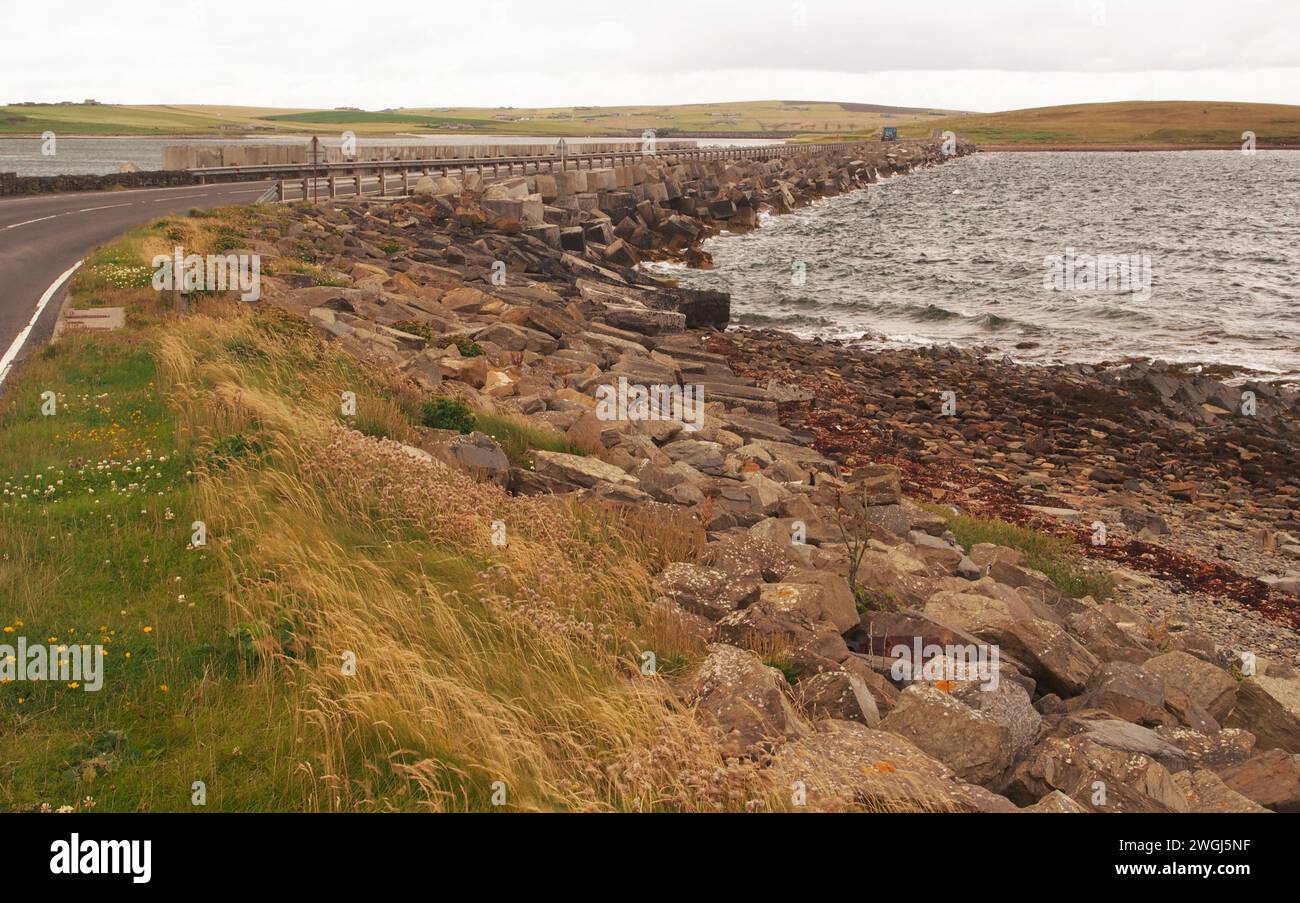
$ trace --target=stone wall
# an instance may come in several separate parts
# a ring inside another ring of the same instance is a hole
[[[296,144],[167,145],[163,149],[163,169],[178,170],[214,167],[304,164],[308,163],[308,143]],[[341,146],[324,147],[324,163],[340,163],[352,160],[367,161],[435,160],[461,158],[485,158],[505,156],[549,156],[555,153],[554,143],[533,144],[425,145],[380,146],[357,145],[355,157],[344,156]],[[628,150],[628,142],[582,143],[572,142],[570,153],[609,153]],[[657,141],[657,147],[662,150],[695,148],[694,141]]]
[[[182,186],[195,184],[194,179],[189,173],[164,171],[155,171],[120,173],[101,175],[78,175],[68,174],[49,176],[26,176],[18,177],[13,174],[0,174],[0,194],[39,194],[61,192],[92,191],[114,188],[149,188]]]

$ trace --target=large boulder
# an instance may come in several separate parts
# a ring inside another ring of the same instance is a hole
[[[1250,759],[1256,752],[1256,737],[1247,731],[1233,728],[1226,728],[1212,734],[1204,734],[1184,726],[1161,726],[1154,730],[1160,739],[1181,749],[1187,756],[1187,766],[1190,770],[1217,769],[1242,763]]]
[[[1088,813],[1092,811],[1057,789],[1036,803],[1019,810],[1024,813],[1070,814]]]
[[[1090,811],[1111,812],[1186,812],[1189,808],[1186,796],[1174,781],[1169,771],[1149,756],[1107,747],[1082,734],[1071,737],[1050,736],[1036,745],[1015,768],[1006,790],[1010,798],[1024,805],[1031,805],[1059,790]]]
[[[503,322],[497,322],[474,332],[472,337],[479,342],[491,343],[507,351],[515,352],[530,351],[546,354],[554,352],[558,347],[557,341],[547,333],[524,326],[514,325]]]
[[[701,563],[720,569],[734,577],[748,576],[766,582],[777,582],[807,566],[788,542],[778,543],[753,534],[744,532],[727,534],[706,546]]]
[[[416,182],[412,189],[412,194],[416,196],[446,196],[459,194],[461,190],[460,182],[451,178],[443,177],[422,176]]]
[[[1066,626],[1076,639],[1103,662],[1123,661],[1138,665],[1144,664],[1152,655],[1151,643],[1133,632],[1126,631],[1117,623],[1101,611],[1090,608],[1066,616]]]
[[[716,620],[756,600],[762,585],[760,581],[752,577],[734,577],[721,570],[684,562],[673,562],[655,580],[654,587],[659,594],[675,602],[686,610],[712,620]]]
[[[1237,690],[1234,709],[1224,723],[1228,726],[1241,728],[1255,735],[1260,750],[1279,749],[1292,753],[1300,753],[1300,680],[1289,677],[1276,677],[1262,675],[1242,680]]]
[[[985,786],[997,785],[1012,763],[1011,733],[1007,727],[988,715],[968,706],[951,695],[927,684],[913,684],[904,690],[891,713],[880,723],[880,729],[903,736],[925,752],[947,765],[961,780]]]
[[[1086,711],[1068,717],[1055,725],[1054,736],[1079,736],[1105,747],[1121,752],[1148,756],[1163,766],[1172,773],[1186,770],[1191,757],[1179,746],[1165,740],[1152,730],[1143,726],[1109,717],[1109,713],[1098,711]]]
[[[1213,772],[1208,770],[1184,771],[1173,776],[1174,782],[1187,797],[1190,812],[1199,813],[1267,813],[1271,811],[1229,787]]]
[[[1017,599],[996,598],[969,591],[942,591],[931,595],[923,610],[925,616],[946,625],[969,632],[990,642],[1000,643],[1008,628],[1018,619],[1033,617],[1032,613],[1025,604]]]
[[[712,511],[715,516],[730,516],[736,525],[753,526],[765,520],[775,509],[778,500],[768,497],[759,486],[739,481],[719,478],[702,484],[700,488],[706,497],[712,499]]]
[[[724,471],[726,456],[723,446],[715,442],[686,439],[682,439],[665,444],[662,449],[672,461],[684,463],[701,472],[721,475]]]
[[[857,626],[860,621],[860,616],[854,596],[843,576],[828,571],[814,570],[800,570],[787,576],[784,581],[790,584],[816,586],[821,590],[819,602],[820,620],[829,621],[842,633]]]
[[[979,787],[960,781],[947,767],[900,736],[846,721],[827,721],[818,725],[816,731],[783,745],[774,756],[769,772],[780,790],[788,790],[809,809],[826,812],[853,809],[881,812],[1008,812],[1016,809],[1008,800]]]
[[[1002,642],[1008,652],[1029,667],[1032,675],[1043,686],[1065,698],[1082,694],[1101,663],[1058,624],[1037,619],[1014,621],[1003,633]]]
[[[455,436],[432,447],[434,456],[453,466],[467,471],[477,479],[494,482],[504,486],[508,480],[510,463],[505,453],[495,441],[481,432],[472,432],[468,434]]]
[[[1087,706],[1109,712],[1124,720],[1151,727],[1172,724],[1176,721],[1165,708],[1164,682],[1160,676],[1134,664],[1124,661],[1114,661],[1105,665],[1093,676],[1087,697]]]
[[[979,682],[960,683],[951,690],[955,698],[992,719],[1007,729],[1013,758],[1017,758],[1036,742],[1043,718],[1033,706],[1030,694],[1024,686],[1012,680],[1000,680],[988,686]]]
[[[804,711],[813,719],[834,719],[858,722],[874,728],[880,723],[881,717],[877,704],[868,684],[858,673],[841,668],[822,672],[806,679],[799,680],[795,688],[796,697]]]
[[[697,709],[706,722],[715,726],[722,735],[721,749],[727,757],[742,757],[757,754],[784,740],[806,733],[808,728],[791,702],[789,685],[781,671],[765,665],[755,653],[727,645],[711,645],[696,678],[693,699]]]
[[[534,453],[534,468],[539,475],[589,489],[601,484],[637,486],[638,480],[617,467],[596,458],[542,450]]]
[[[1241,764],[1220,769],[1217,774],[1230,789],[1275,812],[1300,812],[1300,755],[1287,753],[1277,748],[1262,753]]]
[[[1203,722],[1203,715],[1208,714],[1218,726],[1226,719],[1234,707],[1238,682],[1226,671],[1185,652],[1174,651],[1149,659],[1144,666],[1145,670],[1163,679],[1168,707],[1186,724],[1195,727],[1197,722]]]
[[[856,470],[848,476],[849,487],[846,491],[858,505],[870,506],[889,505],[899,505],[902,501],[900,472],[895,465],[867,465]]]

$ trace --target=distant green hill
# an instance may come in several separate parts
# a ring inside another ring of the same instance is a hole
[[[250,133],[302,133],[346,128],[368,136],[445,131],[464,133],[512,135],[544,134],[582,136],[629,135],[651,128],[666,135],[685,133],[726,134],[798,134],[819,135],[877,129],[882,123],[897,124],[932,121],[952,112],[851,103],[812,101],[760,101],[716,104],[541,108],[414,108],[380,111],[341,109],[318,110],[196,105],[129,106],[105,104],[62,104],[0,106],[0,134],[38,134],[46,130],[69,134],[102,135],[240,135]]]
[[[1156,101],[1091,104],[1039,108],[987,114],[962,114],[904,127],[900,132],[907,137],[927,136],[932,129],[951,130],[979,144],[1067,145],[1076,144],[1208,144],[1241,145],[1243,132],[1252,131],[1261,143],[1300,143],[1300,106],[1217,102]]]
[[[851,103],[782,100],[708,104],[541,108],[409,108],[381,111],[341,109],[318,110],[200,105],[127,106],[103,104],[12,105],[0,107],[0,134],[38,134],[49,129],[61,134],[110,135],[217,135],[333,133],[347,129],[366,136],[452,132],[463,134],[594,136],[632,135],[651,128],[666,138],[676,134],[798,135],[813,138],[841,135],[879,136],[882,126],[898,126],[903,137],[924,137],[948,129],[981,144],[1240,144],[1243,131],[1254,131],[1260,142],[1300,143],[1300,106],[1213,102],[1128,102],[1061,106],[983,114]]]

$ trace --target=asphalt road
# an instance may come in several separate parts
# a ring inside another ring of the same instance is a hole
[[[153,218],[185,212],[194,208],[209,208],[250,202],[264,192],[270,182],[246,182],[172,188],[76,193],[0,199],[0,391],[11,368],[49,339],[61,305],[65,287],[50,291],[58,279],[96,247]],[[37,314],[43,297],[46,305]]]

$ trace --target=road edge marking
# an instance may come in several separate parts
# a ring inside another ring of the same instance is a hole
[[[22,349],[39,319],[54,296],[64,284],[83,263],[85,259],[79,260],[57,278],[46,290],[39,300],[35,312],[25,328],[17,334],[13,342],[0,361],[0,386],[2,386],[13,367],[14,360]]]
[[[58,213],[46,216],[3,226],[6,230],[38,222],[40,222],[55,218],[64,214]]]

